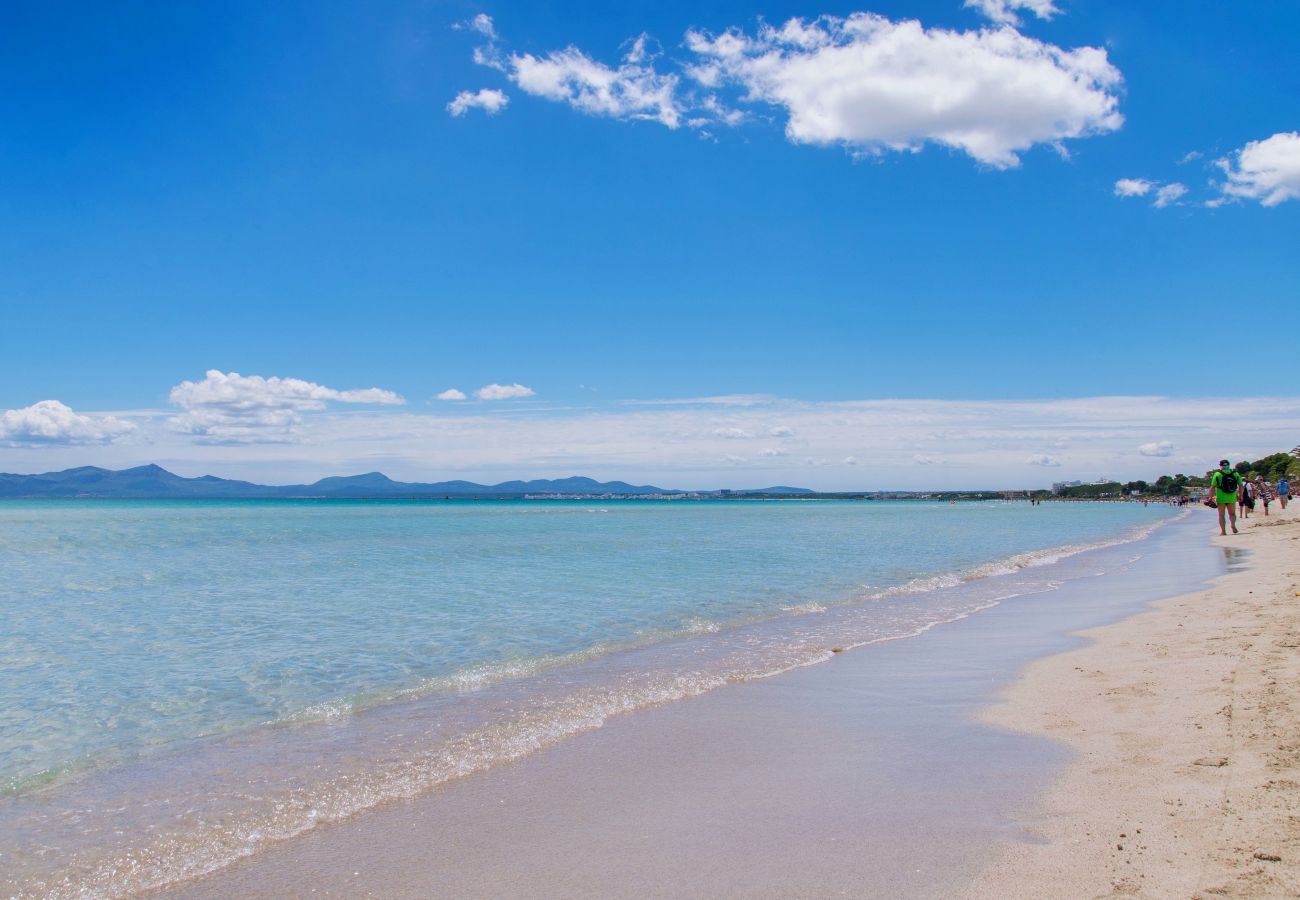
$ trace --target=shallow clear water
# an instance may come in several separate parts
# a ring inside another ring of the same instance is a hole
[[[913,635],[1014,595],[1050,589],[1058,551],[1122,539],[1170,517],[1170,508],[1135,504],[865,503],[811,502],[630,503],[173,502],[0,503],[0,819],[23,817],[27,828],[0,828],[0,853],[19,875],[9,888],[117,893],[212,869],[269,841],[535,750],[624,712],[817,661],[831,648]]]

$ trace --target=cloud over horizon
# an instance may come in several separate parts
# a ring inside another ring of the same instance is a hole
[[[379,469],[402,480],[431,481],[464,476],[483,481],[582,474],[683,488],[752,486],[753,479],[830,490],[906,489],[1041,486],[1057,478],[1150,478],[1175,468],[1195,475],[1224,455],[1229,436],[1236,455],[1261,455],[1291,446],[1300,424],[1300,397],[1216,398],[1102,397],[1030,401],[895,400],[800,401],[771,398],[761,405],[631,406],[616,403],[596,408],[497,407],[493,403],[439,405],[439,412],[416,412],[374,404],[351,410],[324,408],[334,394],[375,399],[369,392],[338,392],[316,385],[328,398],[296,385],[286,401],[261,384],[242,385],[224,386],[205,404],[188,398],[198,411],[235,420],[204,431],[176,431],[168,414],[147,410],[119,414],[139,423],[138,440],[103,443],[89,457],[84,448],[66,444],[10,445],[0,451],[0,469],[42,471],[90,463],[123,467],[154,461],[185,474],[216,474],[295,484],[328,475]],[[280,433],[286,417],[295,419],[290,435]],[[1227,433],[1216,422],[1235,423]]]
[[[35,446],[59,444],[76,445],[108,444],[136,431],[136,424],[108,415],[88,415],[79,413],[57,400],[44,400],[23,408],[6,410],[0,414],[0,442],[14,446]]]
[[[204,442],[230,443],[289,441],[301,422],[303,412],[324,410],[328,402],[351,404],[402,405],[406,401],[396,393],[378,388],[338,390],[296,378],[248,376],[211,369],[200,382],[184,380],[170,390],[169,401],[186,411],[168,420],[172,428]]]

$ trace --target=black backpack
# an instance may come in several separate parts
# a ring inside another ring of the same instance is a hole
[[[1219,485],[1219,489],[1224,492],[1235,493],[1240,485],[1240,479],[1237,473],[1233,471],[1221,472]]]

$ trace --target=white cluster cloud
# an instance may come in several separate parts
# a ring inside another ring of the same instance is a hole
[[[458,389],[454,388],[449,388],[436,395],[436,399],[444,401],[461,401],[467,399],[467,395]]]
[[[391,391],[374,388],[341,391],[296,378],[244,376],[234,372],[228,373],[209,369],[201,381],[183,381],[171,389],[169,400],[186,411],[170,420],[171,428],[207,441],[222,443],[269,442],[289,440],[301,420],[301,412],[325,409],[327,402],[355,404],[400,405],[406,401]]]
[[[1162,184],[1147,179],[1133,178],[1122,178],[1115,183],[1114,190],[1115,195],[1123,198],[1153,196],[1153,207],[1163,208],[1176,203],[1189,192],[1184,184],[1177,182]]]
[[[59,444],[74,445],[101,444],[110,443],[136,430],[136,426],[132,423],[112,416],[80,414],[61,402],[54,400],[43,400],[26,407],[6,410],[0,414],[0,442],[12,446],[33,446]]]
[[[1087,47],[1069,50],[1028,37],[1009,27],[971,31],[928,29],[913,20],[895,21],[867,12],[844,17],[824,16],[814,20],[791,19],[779,28],[763,24],[753,36],[736,27],[717,35],[689,30],[685,46],[694,56],[681,75],[659,72],[646,35],[635,38],[617,66],[608,66],[573,46],[542,55],[502,53],[497,46],[494,27],[476,28],[489,42],[475,51],[475,61],[500,70],[525,93],[561,102],[590,115],[658,121],[668,127],[738,124],[747,117],[720,99],[719,90],[734,90],[737,102],[775,106],[786,113],[786,138],[795,143],[843,146],[856,153],[917,151],[930,142],[957,149],[990,166],[1008,168],[1019,165],[1019,154],[1041,143],[1063,151],[1063,141],[1117,130],[1122,123],[1116,93],[1123,79],[1102,48]],[[1057,11],[1048,0],[982,0],[976,5],[999,21],[1014,19],[1014,9],[1028,9],[1044,19]]]
[[[483,386],[474,392],[474,396],[481,400],[496,400],[524,398],[534,396],[536,392],[532,389],[519,383],[504,385],[493,383]]]
[[[1175,203],[1188,193],[1187,187],[1181,183],[1173,182],[1159,187],[1156,191],[1156,195],[1153,204],[1157,208],[1164,208]]]
[[[1172,456],[1174,452],[1174,446],[1172,442],[1167,441],[1148,442],[1139,446],[1138,451],[1141,456],[1152,457],[1163,458]]]
[[[482,109],[489,115],[494,115],[507,106],[510,98],[501,90],[484,88],[476,92],[466,91],[459,92],[454,99],[447,104],[447,110],[454,117],[461,117],[468,111],[475,108]]]
[[[787,110],[786,136],[794,143],[841,144],[859,151],[918,150],[928,141],[959,149],[981,162],[1003,169],[1019,165],[1018,154],[1039,143],[1059,146],[1062,140],[1116,130],[1122,123],[1115,91],[1123,80],[1101,48],[1062,49],[1006,29],[965,32],[925,28],[917,21],[895,22],[874,14],[856,13],[846,18],[792,19],[779,29],[764,25],[754,38],[734,29],[717,36],[688,32],[687,46],[704,60],[694,71],[704,83],[734,83],[745,89],[747,100],[768,102]]]
[[[1225,199],[1253,199],[1265,206],[1274,206],[1291,199],[1300,199],[1300,132],[1279,132],[1266,139],[1250,142],[1230,156],[1216,161],[1228,179],[1221,187]]]
[[[1060,9],[1055,6],[1053,0],[965,0],[965,6],[976,9],[995,23],[1015,26],[1021,24],[1016,10],[1025,10],[1032,13],[1039,19],[1049,20],[1055,15],[1060,13]]]

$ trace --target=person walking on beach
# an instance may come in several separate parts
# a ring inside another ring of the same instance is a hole
[[[1285,510],[1290,496],[1290,487],[1288,478],[1285,472],[1280,475],[1276,486],[1280,509]]]
[[[1247,478],[1240,479],[1237,493],[1238,513],[1241,518],[1249,518],[1250,512],[1254,509],[1255,503],[1253,493],[1253,485]]]
[[[1226,535],[1225,513],[1229,520],[1234,534],[1238,533],[1236,507],[1238,498],[1237,493],[1242,479],[1232,468],[1228,460],[1224,459],[1219,462],[1220,468],[1210,475],[1210,489],[1214,494],[1221,534]]]
[[[1273,499],[1273,490],[1271,484],[1264,479],[1263,476],[1256,476],[1255,481],[1253,486],[1256,499],[1262,502],[1265,517],[1269,515],[1269,505]]]

